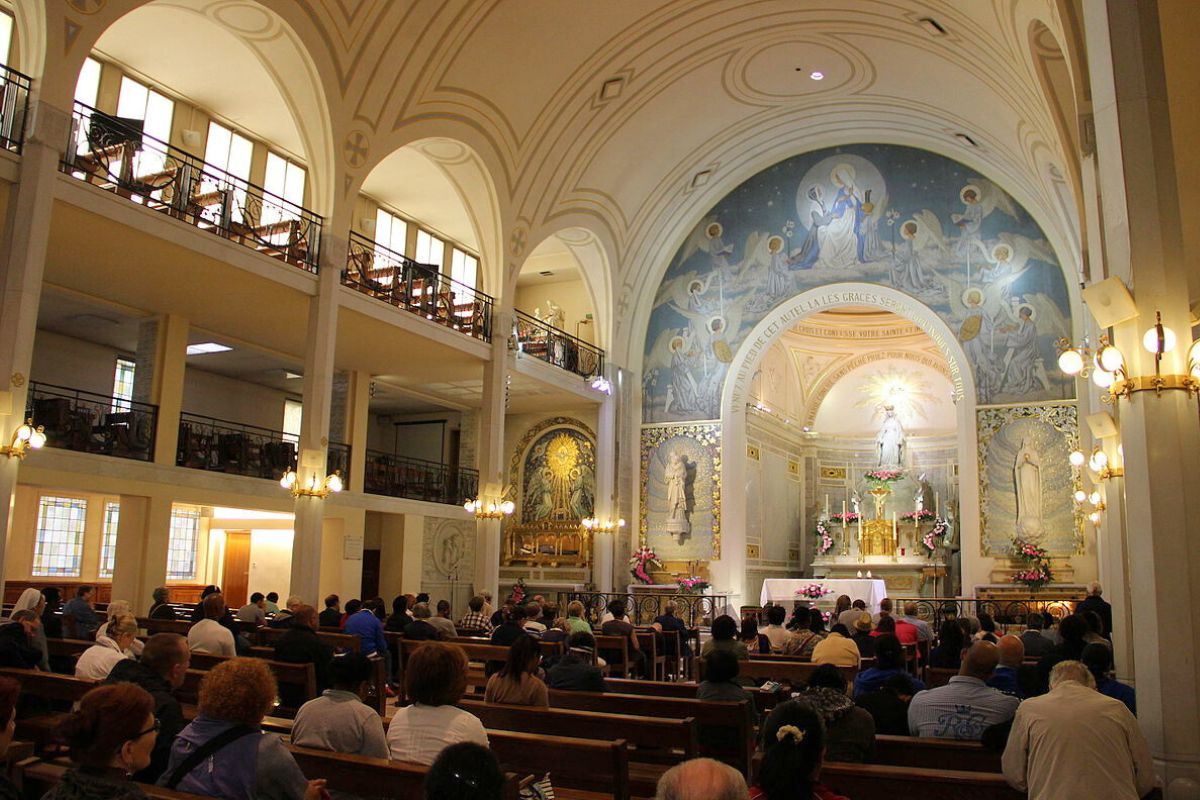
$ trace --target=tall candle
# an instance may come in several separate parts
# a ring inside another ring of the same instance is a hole
[[[897,515],[895,511],[893,511],[893,536],[894,546],[898,541],[898,536]]]
[[[847,523],[847,504],[845,500],[843,502],[842,521],[844,527]]]
[[[827,518],[829,514],[830,505],[828,492],[825,496],[825,514]]]
[[[940,501],[940,493],[935,492],[935,512],[936,516],[940,519],[941,518]]]

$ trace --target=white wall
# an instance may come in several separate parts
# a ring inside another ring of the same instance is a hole
[[[251,541],[249,583],[249,592],[261,591],[265,594],[274,591],[279,593],[281,600],[286,599],[290,592],[291,559],[294,534],[292,530],[273,530],[251,529]]]
[[[282,430],[284,399],[299,399],[298,396],[256,384],[189,367],[185,372],[183,411],[244,424],[254,425],[274,430]]]
[[[589,342],[594,339],[594,323],[590,325],[578,325],[587,315],[593,312],[592,304],[584,282],[580,279],[566,281],[543,283],[517,288],[514,301],[515,307],[520,310],[532,315],[539,306],[543,314],[546,314],[547,300],[552,300],[562,308],[565,316],[565,331]]]
[[[108,395],[112,392],[116,358],[120,356],[132,358],[133,354],[105,346],[39,329],[36,335],[31,370],[31,380]]]

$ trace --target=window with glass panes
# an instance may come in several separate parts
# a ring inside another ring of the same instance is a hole
[[[305,180],[306,174],[304,168],[272,152],[268,152],[264,180],[264,189],[274,197],[267,196],[264,200],[259,225],[267,225],[298,218],[297,208],[303,205]],[[280,234],[268,234],[268,240],[278,243],[275,237]],[[280,241],[286,241],[287,237],[286,231]],[[282,198],[287,203],[280,203],[277,198]]]
[[[131,407],[130,403],[133,395],[135,368],[135,361],[123,358],[117,358],[114,372],[113,397],[110,411],[119,412],[129,411]]]
[[[11,50],[13,26],[13,16],[5,11],[0,10],[0,56],[3,60],[3,64],[7,66],[12,66],[11,54]]]
[[[82,65],[77,82],[74,95],[76,101],[89,107],[95,108],[97,101],[102,68],[100,62],[93,58],[87,57]],[[89,149],[87,145],[87,135],[90,116],[90,112],[82,111],[86,116],[81,120],[76,137],[77,147],[80,152],[85,152]]]
[[[374,279],[383,284],[390,284],[395,274],[394,269],[400,263],[396,256],[404,256],[406,252],[408,225],[406,221],[382,209],[377,209],[374,239],[375,243],[374,266],[379,272]]]
[[[39,504],[32,572],[33,577],[80,577],[84,534],[86,528],[87,500],[76,498],[46,495],[39,498]]]
[[[204,157],[206,168],[205,174],[201,182],[200,193],[204,195],[230,188],[234,191],[232,220],[240,222],[244,220],[246,185],[249,180],[253,153],[253,142],[215,121],[211,121],[209,125]]]
[[[416,236],[415,259],[418,263],[432,265],[440,271],[443,263],[445,245],[443,241],[429,233],[419,229]]]
[[[174,107],[173,101],[160,93],[127,76],[123,76],[117,106],[117,116],[143,120],[143,134],[164,143],[169,143]],[[146,143],[134,157],[134,175],[141,177],[162,171],[165,164],[166,155],[162,144]]]
[[[169,539],[168,545],[167,578],[171,580],[194,580],[196,576],[196,558],[199,535],[200,512],[197,508],[173,507],[171,513]]]
[[[478,259],[457,248],[453,248],[451,262],[451,278],[457,282],[473,289],[477,287]]]
[[[285,398],[284,404],[282,429],[284,433],[283,440],[298,444],[301,430],[303,406],[301,402]]]
[[[109,501],[105,503],[104,512],[101,547],[98,574],[102,578],[112,578],[115,566],[116,543],[118,528],[120,506],[118,502]]]

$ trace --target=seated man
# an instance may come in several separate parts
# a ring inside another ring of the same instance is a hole
[[[907,675],[903,648],[894,634],[886,633],[875,638],[875,666],[860,672],[855,678],[853,695],[857,699],[860,695],[878,690],[888,678],[894,675]],[[913,688],[917,691],[925,689],[925,683],[912,677]]]
[[[988,686],[999,690],[1005,693],[1019,698],[1023,696],[1019,684],[1019,672],[1022,667],[1024,655],[1024,647],[1020,638],[1014,635],[1004,635],[999,641],[997,646],[999,658],[999,663],[992,675],[986,682]]]
[[[608,610],[614,618],[602,624],[601,633],[606,636],[622,636],[628,638],[627,654],[633,668],[633,675],[638,676],[646,676],[646,663],[645,654],[641,651],[636,634],[636,628],[626,619],[626,611],[624,602],[620,600],[614,600],[608,604]],[[613,651],[611,655],[604,656],[610,663],[621,658],[619,651]]]
[[[851,603],[851,608],[840,613],[836,621],[844,625],[850,630],[854,630],[854,627],[860,616],[867,613],[866,602],[860,599],[856,599]],[[872,621],[868,613],[868,624]]]
[[[359,653],[348,653],[332,660],[332,688],[325,690],[322,695],[305,703],[296,714],[291,736],[292,743],[298,746],[327,750],[339,753],[387,759],[390,755],[381,718],[376,710],[362,702],[371,670],[370,661]]]
[[[876,733],[882,735],[909,736],[907,716],[908,708],[915,690],[910,675],[902,673],[888,677],[879,690],[859,695],[855,704],[869,712],[874,720]]]
[[[1120,682],[1113,678],[1111,673],[1112,665],[1112,650],[1103,644],[1089,644],[1082,649],[1081,660],[1088,668],[1096,682],[1097,691],[1101,694],[1121,701],[1136,716],[1136,705],[1135,690],[1130,686]]]
[[[1046,637],[1042,633],[1044,622],[1040,613],[1033,613],[1027,618],[1026,629],[1020,636],[1026,654],[1032,658],[1039,658],[1047,653],[1053,647],[1053,643]]]
[[[931,737],[979,741],[987,727],[1010,720],[1020,703],[1019,699],[989,687],[985,683],[995,669],[999,658],[998,647],[988,642],[977,642],[968,649],[958,675],[951,678],[947,685],[917,693],[910,704],[908,714],[910,735],[925,738]]]
[[[449,601],[445,600],[439,600],[436,605],[436,614],[430,617],[427,622],[443,634],[443,638],[450,637],[454,637],[458,635],[456,628],[450,616],[451,608]]]
[[[290,596],[287,600],[284,609],[276,611],[274,615],[269,621],[268,626],[272,628],[285,628],[290,627],[294,618],[295,610],[303,604],[303,600],[297,596]]]
[[[314,666],[317,692],[321,693],[331,685],[332,647],[320,641],[316,632],[317,622],[317,612],[312,606],[302,605],[295,608],[289,628],[275,645],[275,660],[302,664],[311,662]],[[306,699],[299,695],[299,687],[292,685],[280,685],[279,691],[282,704],[295,709]]]
[[[191,626],[187,636],[187,642],[191,652],[233,657],[237,655],[233,633],[218,621],[227,613],[223,595],[219,593],[212,593],[205,598],[202,606],[205,617]]]
[[[768,625],[763,632],[770,642],[772,653],[781,653],[784,644],[791,634],[784,626],[787,614],[786,609],[780,605],[772,605],[766,612]]]
[[[489,636],[493,628],[488,614],[484,614],[485,600],[482,595],[475,595],[469,602],[469,612],[458,621],[456,628],[466,636],[478,632]]]
[[[430,623],[431,613],[427,603],[417,603],[413,609],[413,621],[406,625],[403,632],[406,639],[415,641],[434,640],[440,640],[444,638],[444,634]]]
[[[905,603],[903,616],[897,617],[897,622],[904,622],[913,625],[917,630],[918,641],[927,642],[933,639],[932,631],[928,623],[920,618],[918,615],[919,606],[916,602],[909,601]]]
[[[153,696],[155,703],[154,716],[160,726],[152,752],[149,766],[133,775],[134,780],[145,783],[154,783],[166,768],[174,740],[185,725],[182,707],[174,693],[183,683],[190,665],[190,652],[185,637],[172,633],[158,633],[148,639],[138,660],[124,659],[117,663],[110,672],[104,683],[128,682],[140,686]]]
[[[1058,663],[1051,669],[1048,694],[1026,700],[1018,708],[1002,759],[1004,779],[1015,789],[1027,792],[1029,800],[1050,800],[1054,798],[1104,798],[1108,800],[1139,800],[1153,789],[1155,778],[1149,745],[1135,718],[1121,702],[1097,693],[1089,669],[1079,661],[1067,660]]]
[[[591,633],[579,631],[569,636],[567,653],[547,672],[547,685],[553,689],[604,692],[606,688],[602,670],[594,664],[595,650],[595,639]]]
[[[74,638],[81,639],[93,639],[102,622],[101,618],[94,610],[94,587],[86,584],[77,588],[75,598],[66,603],[62,610],[64,618],[70,616],[74,621]]]
[[[340,598],[335,594],[330,594],[324,600],[325,608],[319,614],[318,622],[321,627],[336,628],[340,628],[342,613],[340,607]]]
[[[239,620],[252,623],[257,626],[265,624],[266,614],[266,610],[265,595],[260,592],[256,592],[251,595],[249,603],[242,607],[237,611],[235,616]]]

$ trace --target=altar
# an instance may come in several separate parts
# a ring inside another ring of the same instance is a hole
[[[832,605],[838,596],[845,594],[853,599],[863,599],[872,614],[879,613],[879,601],[887,596],[887,589],[884,581],[880,579],[853,578],[847,579],[770,579],[764,580],[761,592],[760,603],[765,606],[769,602],[790,607],[793,601],[806,599],[796,595],[796,591],[813,584],[819,584],[832,592],[821,599],[822,605]]]

